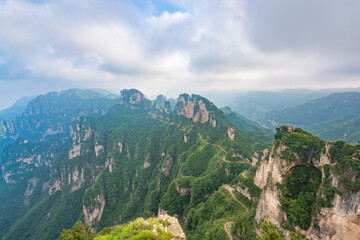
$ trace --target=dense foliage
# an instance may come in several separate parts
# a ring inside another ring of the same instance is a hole
[[[360,144],[353,146],[346,143],[342,141],[336,141],[330,150],[331,160],[333,164],[332,168],[335,174],[340,176],[339,182],[341,188],[343,188],[346,193],[353,192],[360,190],[360,164],[359,160],[360,156]]]
[[[91,227],[87,224],[84,226],[82,222],[78,221],[80,222],[75,223],[73,229],[68,229],[70,230],[63,229],[62,233],[61,231],[61,236],[57,239],[60,240],[92,240],[95,236],[95,235],[90,228]]]
[[[211,114],[211,119],[216,121],[216,128],[210,122],[200,123],[173,113],[163,113],[161,107],[153,108],[150,101],[143,99],[144,103],[131,104],[132,97],[121,98],[124,104],[116,105],[104,115],[90,115],[81,117],[77,127],[73,126],[73,138],[70,143],[64,140],[62,145],[54,145],[56,140],[37,143],[30,140],[24,145],[25,139],[21,139],[13,146],[8,147],[5,156],[11,164],[20,164],[19,157],[31,157],[39,150],[45,156],[52,156],[50,165],[42,169],[33,167],[44,172],[44,177],[40,178],[35,170],[30,172],[23,181],[16,182],[13,186],[18,195],[11,196],[3,208],[0,220],[4,223],[1,229],[4,239],[37,239],[41,238],[52,239],[56,238],[63,228],[68,229],[77,221],[86,219],[85,210],[87,215],[102,211],[101,219],[95,218],[91,224],[97,230],[133,220],[137,217],[146,217],[156,214],[161,208],[179,216],[180,221],[189,218],[189,222],[182,222],[190,239],[195,239],[199,236],[209,235],[209,226],[214,223],[219,237],[226,237],[223,226],[225,220],[238,220],[229,217],[234,209],[242,209],[241,205],[236,205],[230,194],[222,188],[223,184],[235,184],[242,181],[242,186],[248,186],[255,199],[259,197],[259,192],[250,181],[237,177],[250,168],[249,164],[230,161],[251,159],[252,153],[263,144],[261,137],[254,141],[248,141],[248,137],[229,122],[223,113],[207,100],[197,95],[184,96],[188,99],[204,103]],[[209,212],[217,204],[220,210],[203,218],[204,225],[198,224],[198,229],[194,224],[202,213]],[[253,211],[257,204],[238,193],[237,198]],[[33,180],[37,182],[28,198],[23,196]],[[52,101],[59,99],[58,103],[52,104],[53,110],[62,103],[56,94],[50,94]],[[228,136],[228,128],[233,128],[235,138],[231,140]],[[10,184],[0,190],[10,192]],[[130,90],[128,94],[138,94],[137,90]],[[229,210],[224,203],[225,198],[229,203]],[[79,152],[70,158],[71,151]],[[27,206],[21,205],[24,200],[28,202]],[[45,100],[45,96],[33,101]],[[245,211],[239,210],[239,218]],[[7,224],[4,219],[12,219]],[[10,218],[10,212],[16,213]],[[179,112],[181,106],[176,106]]]
[[[311,223],[311,218],[315,211],[315,203],[317,191],[319,186],[321,182],[321,172],[315,168],[302,166],[299,166],[294,168],[291,172],[287,174],[283,181],[283,185],[280,185],[281,195],[280,202],[282,205],[282,207],[287,215],[289,222],[298,226],[303,229],[307,229]]]
[[[286,126],[282,126],[278,128],[275,134],[275,146],[277,146],[281,143],[288,147],[283,153],[283,158],[289,162],[296,161],[297,158],[304,159],[309,159],[314,158],[320,160],[320,153],[324,150],[325,146],[325,142],[321,139],[299,128],[291,130]],[[297,153],[298,157],[294,155]]]
[[[255,239],[260,240],[285,240],[284,234],[281,232],[278,226],[274,224],[270,221],[263,221],[260,227],[261,229],[261,237],[258,237]],[[290,234],[290,240],[310,240],[301,234],[299,230],[295,230],[297,231],[292,231]]]
[[[156,218],[150,218],[146,220],[139,218],[135,220],[126,224],[116,226],[103,229],[102,231],[97,234],[93,233],[88,225],[84,226],[81,222],[77,222],[72,229],[66,230],[64,228],[58,240],[124,240],[129,239],[134,240],[140,240],[145,239],[152,240],[169,240],[173,238],[173,234],[169,231],[164,230],[166,229],[164,228],[170,224],[165,220],[160,219]]]

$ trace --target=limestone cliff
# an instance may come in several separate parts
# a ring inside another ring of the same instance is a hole
[[[95,196],[91,199],[90,198],[91,204],[87,203],[88,204],[84,203],[83,206],[83,211],[86,223],[87,223],[91,226],[93,230],[97,230],[97,226],[96,224],[101,220],[106,201],[105,202],[105,197],[102,191],[100,193]]]
[[[131,109],[148,109],[151,105],[151,101],[150,101],[146,99],[145,98],[144,94],[139,91],[135,89],[125,89],[120,92],[120,103],[121,105]]]
[[[291,175],[295,168],[300,167],[306,167],[316,169],[321,173],[321,184],[318,189],[316,195],[316,201],[312,204],[313,209],[311,217],[311,223],[309,227],[305,229],[301,229],[301,233],[305,235],[310,239],[357,239],[360,235],[360,192],[356,185],[359,180],[359,173],[356,167],[359,166],[359,151],[356,147],[348,145],[340,141],[335,143],[329,142],[325,143],[314,137],[306,134],[302,131],[282,128],[278,131],[278,135],[269,154],[264,153],[254,179],[254,183],[263,190],[256,212],[255,220],[258,224],[264,220],[270,220],[272,223],[277,224],[284,233],[288,240],[290,236],[290,232],[286,226],[289,221],[288,217],[282,202],[284,182],[286,177]],[[310,139],[314,141],[318,141],[318,145],[303,141],[300,139]],[[333,191],[333,196],[325,194],[330,191]],[[261,234],[258,228],[257,234]],[[292,225],[298,226],[292,222]]]
[[[191,95],[191,97],[187,94],[181,94],[178,99],[178,102],[175,108],[175,111],[177,115],[181,115],[187,117],[185,118],[191,119],[195,122],[199,122],[204,123],[210,120],[213,113],[212,108],[215,106],[207,100],[197,95]],[[216,121],[215,124],[213,122],[212,124],[216,126]]]

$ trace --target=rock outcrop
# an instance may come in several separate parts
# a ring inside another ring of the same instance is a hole
[[[306,158],[294,152],[292,161],[287,161],[284,156],[284,152],[288,150],[292,151],[291,146],[280,144],[273,147],[269,153],[264,152],[261,163],[256,172],[254,182],[258,187],[263,189],[257,209],[255,219],[258,224],[265,220],[269,220],[280,227],[285,234],[286,238],[290,239],[290,232],[282,227],[283,223],[287,221],[287,216],[282,207],[280,202],[281,194],[278,184],[282,184],[285,174],[289,173],[297,166],[304,166],[313,167],[322,172],[322,176],[323,182],[325,177],[323,166],[326,164],[331,166],[335,164],[331,159],[331,155],[330,150],[333,144],[329,142],[324,146],[324,151],[320,153],[320,157],[315,157],[311,151]],[[337,192],[331,202],[332,207],[328,208],[322,207],[312,218],[310,227],[306,230],[301,230],[301,233],[312,239],[320,240],[321,239],[357,239],[360,235],[360,191],[349,194],[342,192],[340,196]],[[333,171],[330,171],[331,186],[341,190],[339,178]],[[260,236],[260,229],[256,231]]]
[[[158,220],[159,219],[163,221],[167,221],[168,224],[169,225],[164,228],[165,231],[170,231],[173,235],[174,237],[171,239],[176,240],[184,240],[186,239],[185,234],[180,224],[179,223],[177,218],[169,216],[170,215],[164,214],[162,214],[158,216]]]
[[[187,94],[181,94],[178,99],[178,102],[175,108],[175,111],[177,115],[182,115],[189,119],[191,119],[195,122],[205,123],[205,122],[209,121],[211,116],[213,112],[207,108],[211,105],[213,106],[214,105],[207,100],[197,95],[191,95],[191,97]],[[215,123],[216,125],[216,120]]]
[[[88,223],[91,227],[92,229],[96,231],[97,227],[97,225],[96,224],[101,220],[106,201],[105,198],[104,194],[101,192],[100,194],[96,195],[94,199],[91,200],[95,203],[93,205],[89,206],[85,206],[85,204],[83,204],[83,211],[86,223]]]
[[[146,99],[145,98],[144,94],[139,91],[135,89],[125,89],[120,92],[120,104],[126,107],[133,109],[146,109],[150,107],[152,102]]]

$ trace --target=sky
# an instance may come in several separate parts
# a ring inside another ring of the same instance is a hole
[[[264,90],[294,88],[335,88],[360,87],[360,0],[314,0],[310,1],[296,0],[292,1],[284,0],[170,0],[166,1],[150,0],[0,0],[0,109],[7,107],[22,96],[31,96],[57,90],[72,88],[102,88],[117,92],[125,88],[136,88],[149,96],[162,93],[172,97],[180,93],[198,93],[210,90]]]

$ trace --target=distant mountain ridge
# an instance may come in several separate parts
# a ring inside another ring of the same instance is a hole
[[[203,95],[207,97],[217,105],[221,107],[228,106],[248,119],[259,122],[264,121],[265,114],[271,111],[278,111],[306,103],[308,101],[327,96],[334,93],[353,92],[360,92],[360,88],[352,88],[348,89],[325,89],[321,90],[299,89],[289,89],[278,91],[260,91],[262,90],[255,91],[239,92],[238,90],[228,91],[214,91],[204,92]]]
[[[25,109],[24,113],[16,118],[16,120],[5,120],[0,123],[0,150],[4,145],[2,142],[14,141],[19,135],[37,141],[47,138],[52,138],[56,135],[64,137],[69,137],[74,127],[76,122],[82,115],[89,114],[103,114],[118,101],[111,96],[110,98],[102,94],[91,90],[69,89],[69,90],[58,92],[51,92],[37,97],[30,101]]]
[[[360,121],[360,93],[356,92],[349,92],[345,93],[335,93],[328,96],[309,101],[304,104],[278,111],[272,111],[267,114],[261,124],[267,127],[272,128],[282,125],[287,125],[304,128],[306,130],[325,139],[332,140],[342,139],[347,142],[354,144],[360,141],[360,125],[358,124]]]
[[[35,98],[35,97],[30,96],[28,97],[23,97],[17,100],[13,105],[8,108],[4,109],[0,111],[0,122],[2,118],[3,120],[1,121],[8,120],[15,120],[17,116],[19,116],[24,113],[25,110],[29,102]]]

